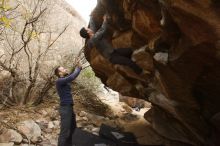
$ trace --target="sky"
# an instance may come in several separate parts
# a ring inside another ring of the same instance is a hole
[[[85,19],[88,24],[89,20],[89,16],[94,7],[96,6],[97,0],[65,0],[71,5],[72,5],[73,8],[75,8],[75,10],[79,12],[79,13],[84,19],[84,21]]]

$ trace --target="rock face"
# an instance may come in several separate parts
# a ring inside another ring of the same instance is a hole
[[[123,0],[119,1],[115,0],[99,0],[96,9],[102,9],[101,7],[108,11],[112,19],[112,34],[109,38],[115,48],[132,47],[134,51],[131,59],[136,62],[145,72],[149,72],[147,76],[137,75],[128,67],[120,65],[114,65],[100,55],[98,51],[94,48],[90,49],[86,47],[85,52],[86,57],[96,74],[102,81],[105,85],[121,93],[122,95],[134,97],[146,100],[152,102],[152,108],[145,114],[145,118],[150,122],[155,131],[170,141],[169,145],[208,145],[208,143],[215,144],[211,137],[217,137],[215,133],[212,129],[219,129],[218,124],[213,124],[210,121],[214,115],[220,112],[220,98],[219,100],[220,89],[220,2],[215,0],[202,0],[198,1],[194,0],[190,1],[184,0]],[[101,11],[92,14],[97,17],[97,22],[101,24],[100,19]],[[216,119],[215,123],[220,122]]]
[[[10,129],[3,131],[1,135],[0,136],[0,143],[6,142],[4,143],[8,142],[12,142],[20,144],[22,141],[22,137],[19,133],[14,130]]]
[[[20,131],[30,140],[32,141],[30,142],[36,143],[40,141],[41,141],[41,130],[39,126],[40,125],[38,125],[32,120],[27,120],[29,121],[25,121],[18,123],[18,127],[17,125],[19,131]]]
[[[120,102],[124,102],[129,106],[133,108],[138,107],[138,108],[142,108],[146,107],[149,108],[150,107],[150,103],[149,103],[144,100],[131,97],[125,96],[123,96],[119,95],[119,100]]]
[[[60,32],[66,25],[68,25],[68,29],[58,41],[56,45],[57,50],[59,54],[64,55],[72,53],[77,54],[81,48],[82,44],[82,42],[78,32],[82,26],[86,24],[85,20],[79,15],[80,14],[64,0],[48,0],[52,3],[47,6],[50,8],[51,8],[50,13],[50,14],[48,17],[48,23],[52,29],[53,29]]]

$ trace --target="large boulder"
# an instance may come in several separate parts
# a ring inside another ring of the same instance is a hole
[[[4,130],[3,130],[1,135],[0,136],[0,143],[14,142],[15,143],[20,144],[21,143],[23,138],[22,138],[21,134],[20,134],[16,131],[12,129],[6,129]]]
[[[26,120],[28,121],[23,121],[17,124],[18,130],[22,132],[26,137],[27,138],[33,142],[34,143],[36,143],[41,142],[42,138],[41,137],[41,130],[38,124],[37,124],[32,120]]]
[[[104,84],[125,96],[135,97],[152,102],[152,108],[144,115],[151,123],[154,130],[168,140],[170,145],[205,145],[207,139],[214,134],[210,120],[215,114],[220,112],[220,89],[220,8],[220,2],[215,0],[200,0],[202,1],[193,0],[189,1],[185,0],[119,0],[99,0],[96,9],[103,6],[112,18],[112,32],[108,38],[112,43],[115,48],[131,47],[134,51],[132,58],[144,71],[149,73],[144,76],[135,74],[129,67],[125,66],[112,64],[97,51],[96,48],[85,48],[85,55],[94,71]],[[103,14],[95,13],[98,17]],[[97,23],[102,23],[98,20]]]

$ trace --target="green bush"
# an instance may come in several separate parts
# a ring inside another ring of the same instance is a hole
[[[92,90],[90,91],[94,92],[98,91],[101,84],[101,83],[100,79],[97,78],[91,67],[89,67],[83,70],[82,71],[78,79],[78,83],[80,84],[89,90]]]

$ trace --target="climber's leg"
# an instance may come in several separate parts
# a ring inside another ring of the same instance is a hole
[[[122,56],[116,52],[113,52],[111,55],[111,57],[109,61],[113,64],[117,64],[129,66],[130,68],[134,70],[135,73],[140,74],[142,71],[142,69],[134,62],[129,58]]]
[[[116,53],[122,56],[129,58],[131,58],[133,51],[131,48],[117,48],[116,50],[115,48],[115,53]]]

